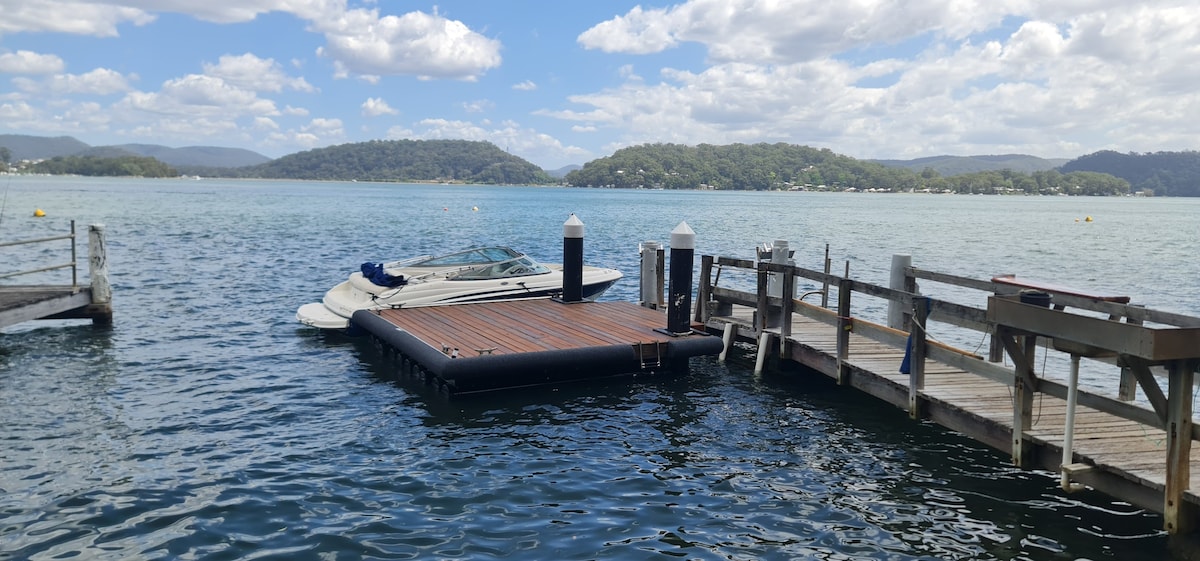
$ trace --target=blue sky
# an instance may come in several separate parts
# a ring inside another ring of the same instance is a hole
[[[547,169],[588,162],[626,146],[656,142],[695,144],[782,142],[818,147],[859,158],[915,158],[923,156],[1019,153],[1065,159],[1104,149],[1139,152],[1200,149],[1200,12],[1194,3],[1114,0],[1060,2],[935,0],[921,1],[698,0],[667,2],[512,0],[464,0],[433,3],[387,0],[0,0],[0,133],[74,137],[91,145],[135,143],[246,148],[273,157],[325,146],[376,139],[483,139]]]

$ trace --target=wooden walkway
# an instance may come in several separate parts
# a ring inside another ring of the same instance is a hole
[[[0,286],[0,328],[38,319],[69,318],[93,318],[97,315],[87,312],[92,303],[92,288],[84,286]],[[111,310],[106,314],[111,319]]]
[[[75,222],[71,221],[69,234],[27,240],[0,242],[0,249],[52,243],[61,240],[70,241],[69,261],[60,264],[36,266],[29,270],[13,271],[8,268],[19,266],[21,260],[5,254],[0,256],[0,282],[11,282],[7,279],[58,270],[70,270],[71,284],[12,285],[0,283],[0,328],[38,319],[68,319],[73,318],[90,319],[97,324],[106,325],[112,323],[111,287],[108,280],[106,248],[103,225],[93,223],[88,230],[88,265],[91,278],[89,285],[82,286],[77,282],[79,275],[77,259]]]
[[[1075,462],[1090,464],[1091,468],[1071,475],[1072,481],[1082,483],[1120,499],[1162,513],[1166,482],[1167,440],[1166,431],[1077,404],[1073,446]],[[849,352],[839,369],[836,325],[795,313],[782,355],[836,380],[842,370],[844,383],[907,410],[909,406],[909,375],[899,372],[905,350],[852,332],[849,338]],[[1014,398],[1012,386],[928,358],[925,363],[924,387],[919,393],[924,417],[1006,453],[1013,449]],[[1032,456],[1037,468],[1059,472],[1066,419],[1066,401],[1041,392],[1035,399],[1032,424],[1025,434],[1036,445]],[[723,330],[728,323],[737,325],[747,341],[753,333],[748,309],[736,306],[733,315],[711,317],[707,324],[710,330]],[[1200,480],[1194,471],[1183,499],[1194,506],[1200,504],[1196,490]],[[777,349],[779,329],[767,329],[775,338],[770,349],[774,357],[780,355]],[[1192,448],[1190,456],[1193,465],[1200,460],[1200,450]]]

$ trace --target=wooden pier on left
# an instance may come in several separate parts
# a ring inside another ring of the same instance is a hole
[[[619,375],[676,371],[686,368],[689,357],[719,354],[724,346],[720,338],[696,329],[674,334],[667,327],[666,313],[630,302],[564,302],[553,299],[524,299],[459,305],[358,311],[353,315],[352,324],[370,334],[385,352],[394,352],[413,373],[419,373],[449,393],[456,394]]]
[[[46,244],[62,240],[70,240],[70,260],[64,263],[46,265],[26,270],[0,271],[0,282],[20,276],[27,276],[50,271],[71,269],[71,284],[0,284],[0,328],[35,320],[52,319],[90,319],[97,324],[109,324],[112,320],[111,290],[108,279],[103,225],[89,225],[89,249],[88,256],[90,283],[82,286],[78,280],[78,271],[75,224],[72,220],[69,233],[57,236],[0,243],[0,249]]]

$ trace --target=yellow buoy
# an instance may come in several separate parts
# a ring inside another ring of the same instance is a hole
[[[33,215],[35,217],[44,217],[45,213],[42,209],[38,208],[34,210]]]
[[[1090,216],[1088,216],[1085,218],[1085,222],[1092,222],[1093,220],[1094,219]]]

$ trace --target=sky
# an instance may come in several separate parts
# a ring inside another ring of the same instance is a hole
[[[461,139],[486,141],[549,170],[608,156],[620,148],[648,143],[717,144],[779,142],[817,147],[861,159],[909,159],[936,155],[1027,154],[1048,158],[1072,158],[1101,150],[1139,152],[1200,150],[1200,3],[1115,0],[678,0],[674,1],[446,0],[435,3],[393,0],[0,0],[0,133],[72,137],[94,146],[131,143],[245,148],[272,158],[316,148],[379,139]]]

